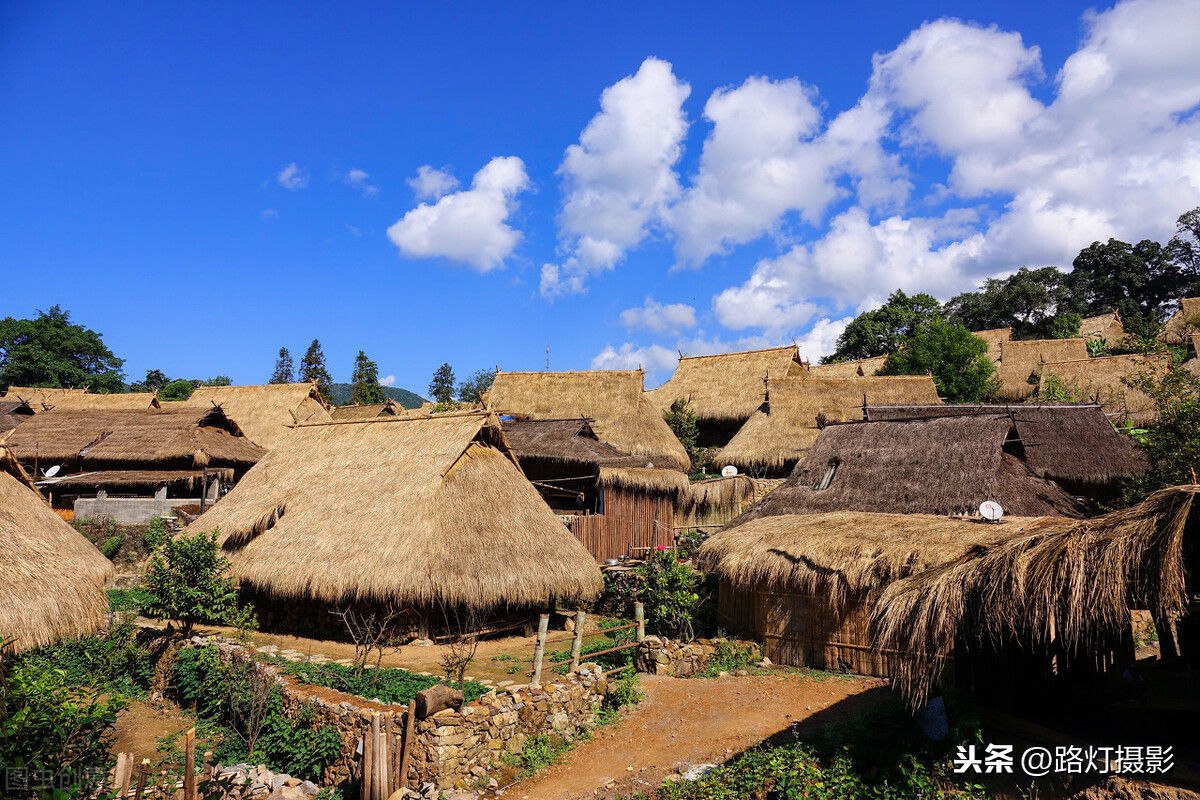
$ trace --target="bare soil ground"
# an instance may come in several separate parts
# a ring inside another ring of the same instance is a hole
[[[158,741],[164,736],[181,734],[194,725],[194,721],[172,705],[163,703],[161,709],[145,701],[134,700],[118,715],[115,726],[115,740],[111,749],[112,754],[127,752],[135,754],[135,765],[146,759],[156,762],[164,755],[158,751]]]
[[[630,795],[658,786],[665,778],[690,765],[723,762],[769,738],[792,729],[803,731],[858,717],[888,697],[887,683],[873,678],[784,674],[777,675],[699,679],[642,676],[641,684],[647,699],[623,718],[620,725],[601,729],[588,741],[568,752],[560,762],[538,775],[503,791],[504,797],[525,800],[563,800]]]

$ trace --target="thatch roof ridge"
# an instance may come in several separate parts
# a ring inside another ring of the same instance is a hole
[[[222,544],[240,581],[285,597],[309,596],[328,602],[390,598],[415,605],[462,602],[481,607],[544,602],[549,596],[591,597],[603,586],[595,561],[552,512],[500,445],[503,435],[491,414],[437,414],[421,419],[383,419],[299,425],[218,504],[191,525],[190,530],[220,530]]]
[[[316,421],[328,421],[332,419],[321,397],[317,382],[300,382],[287,384],[270,384],[227,386],[199,386],[185,403],[194,406],[221,405],[228,416],[236,421],[248,437],[258,445],[268,450],[287,436],[287,427],[297,422]]]
[[[717,353],[694,355],[680,354],[680,360],[689,359],[726,359],[735,356],[770,352],[777,353],[788,351],[798,354],[799,350],[796,344],[784,345],[721,353]]]
[[[1153,399],[1141,391],[1125,385],[1122,378],[1145,372],[1161,375],[1169,367],[1169,356],[1165,354],[1140,354],[1134,353],[1047,362],[1041,368],[1040,389],[1044,390],[1048,380],[1052,378],[1065,387],[1085,394],[1094,400],[1098,399],[1107,413],[1121,416],[1126,420],[1137,424],[1151,421],[1157,417],[1157,407]]]
[[[807,369],[800,360],[798,347],[794,344],[789,346],[697,356],[681,357],[673,374],[666,382],[645,394],[663,411],[677,400],[686,398],[700,420],[735,421],[748,419],[764,400],[764,381],[769,377],[799,376]]]
[[[1035,385],[1028,382],[1032,376],[1039,375],[1044,364],[1069,360],[1084,359],[1088,357],[1086,338],[1067,338],[1069,339],[1007,340],[1000,342],[1000,359],[997,373],[1001,383],[1000,395],[1007,399],[1022,399],[1033,393]]]
[[[1149,608],[1158,619],[1170,619],[1186,612],[1189,596],[1195,593],[1184,564],[1184,538],[1196,535],[1194,500],[1200,486],[1188,485],[1160,490],[1134,506],[1088,520],[1047,520],[1035,528],[965,554],[957,559],[887,587],[872,615],[872,633],[878,647],[902,649],[913,655],[902,662],[896,684],[914,705],[919,705],[938,681],[943,663],[940,655],[948,651],[959,636],[980,644],[1016,638],[1028,645],[1047,649],[1052,641],[1061,652],[1116,639],[1128,625],[1130,606]]]
[[[36,491],[14,456],[0,446],[0,642],[11,639],[11,646],[18,651],[44,646],[64,638],[71,638],[92,632],[101,625],[108,610],[108,602],[103,590],[105,581],[113,574],[112,564],[87,540],[59,517]]]

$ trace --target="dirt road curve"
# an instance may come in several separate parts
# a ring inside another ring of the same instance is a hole
[[[665,777],[690,764],[720,762],[798,723],[801,729],[855,717],[888,695],[885,682],[868,678],[804,678],[794,675],[775,676],[690,679],[644,676],[641,681],[647,699],[615,728],[602,729],[588,742],[569,752],[563,761],[535,778],[508,788],[503,794],[505,800],[571,800],[626,795],[657,786]]]

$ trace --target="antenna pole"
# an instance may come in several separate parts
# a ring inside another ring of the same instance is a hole
[[[548,372],[550,368],[550,347],[547,342],[546,349],[546,354],[545,367]]]

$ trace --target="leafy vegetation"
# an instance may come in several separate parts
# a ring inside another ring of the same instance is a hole
[[[745,669],[753,664],[755,659],[754,649],[747,645],[722,639],[715,642],[715,652],[704,670],[696,675],[696,677],[716,677],[723,672],[733,672]]]
[[[679,560],[673,551],[659,551],[637,570],[643,580],[643,584],[640,594],[645,607],[647,626],[651,632],[679,640],[690,641],[695,635],[697,618],[704,602],[699,592],[704,578],[686,563]]]
[[[483,395],[493,384],[497,369],[479,369],[466,380],[460,383],[457,390],[459,400],[466,403],[482,403]]]
[[[964,327],[936,319],[924,324],[907,335],[896,350],[890,354],[879,375],[932,375],[938,391],[949,402],[978,402],[998,390],[994,364],[987,356],[987,343],[981,338],[973,335]]]
[[[454,401],[455,376],[452,368],[449,363],[444,363],[435,370],[428,387],[430,398],[436,403],[449,403]]]
[[[314,339],[308,348],[299,365],[298,378],[300,382],[313,382],[317,384],[319,394],[326,403],[332,403],[332,397],[330,391],[332,380],[327,368],[324,355],[319,340]]]
[[[289,351],[286,347],[281,347],[279,351],[277,360],[271,376],[269,380],[270,384],[285,384],[293,382],[293,373],[294,369],[292,357]]]
[[[691,463],[690,471],[693,475],[704,474],[711,467],[712,455],[709,448],[699,447],[699,428],[697,415],[687,398],[677,398],[667,410],[663,412],[664,419],[686,451]]]
[[[1125,500],[1130,503],[1137,502],[1150,492],[1167,486],[1195,483],[1200,465],[1200,379],[1174,362],[1161,378],[1145,372],[1126,380],[1128,385],[1149,395],[1154,401],[1158,419],[1144,430],[1130,431],[1146,455],[1150,467],[1145,474],[1128,482],[1125,492]]]
[[[353,667],[334,663],[296,662],[276,660],[282,671],[301,682],[330,688],[350,694],[370,698],[376,698],[385,703],[405,704],[420,691],[445,681],[437,677],[418,675],[403,669],[387,668],[369,668],[357,674]],[[462,690],[467,701],[479,698],[488,692],[487,687],[475,681],[465,681],[454,686]]]
[[[218,553],[217,532],[201,532],[167,539],[151,558],[145,580],[146,589],[151,601],[143,608],[147,616],[180,622],[183,636],[190,636],[195,624],[201,622],[219,623],[241,628],[254,627],[255,622],[252,608],[238,606],[235,581],[227,575],[231,563]]]
[[[356,357],[352,375],[350,398],[350,403],[367,405],[386,402],[387,397],[379,380],[378,364],[367,357],[364,351],[360,350]]]
[[[61,642],[54,645],[24,654],[20,658],[20,662],[34,671],[57,672],[69,686],[93,688],[113,695],[142,696],[150,682],[154,669],[154,659],[150,650],[130,618],[126,617],[113,625],[104,633]]]
[[[826,363],[875,357],[894,352],[903,340],[915,330],[931,322],[942,318],[942,306],[933,296],[923,293],[910,296],[898,289],[890,295],[888,299],[880,308],[862,313],[855,318],[838,337],[834,352],[822,360]]]
[[[115,356],[104,343],[99,333],[72,322],[68,311],[55,304],[47,311],[41,311],[32,319],[19,319],[11,317],[0,318],[0,389],[15,385],[61,388],[85,388],[97,393],[117,393],[123,391],[123,360]]]
[[[76,519],[71,524],[99,549],[106,557],[115,562],[130,564],[140,561],[145,558],[167,539],[165,524],[161,518],[157,518],[144,525],[121,525],[110,519],[99,520],[91,519]]]
[[[618,646],[633,643],[636,638],[636,629],[632,628],[607,632],[602,636],[592,636],[584,639],[580,654],[581,663],[589,661],[602,665],[606,670],[624,666],[631,667],[633,662],[633,648],[606,654],[592,658],[592,654]],[[548,653],[553,670],[560,674],[566,674],[569,670],[571,655],[569,650],[559,650]],[[629,620],[617,618],[599,618],[598,627],[603,630],[620,627],[629,623]]]

